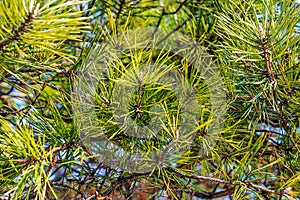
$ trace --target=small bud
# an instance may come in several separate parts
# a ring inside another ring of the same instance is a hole
[[[248,174],[251,173],[252,168],[251,165],[248,165],[247,169],[248,167]]]
[[[286,187],[288,188],[284,189],[284,193],[287,194],[291,192],[293,188],[291,187]]]
[[[142,81],[144,77],[142,72],[139,72],[139,78],[141,82],[142,82]]]
[[[33,17],[36,18],[39,12],[39,10],[40,4],[38,3],[35,8],[33,12]]]
[[[56,163],[58,159],[57,160],[57,155],[55,155],[54,157],[53,155],[52,164],[55,164]]]
[[[122,44],[119,40],[116,45],[116,49],[121,49],[122,48]]]
[[[102,97],[103,100],[106,105],[109,106],[110,105],[110,101],[104,97]]]
[[[17,161],[15,162],[21,163],[22,163],[22,164],[27,162],[27,160],[23,159],[18,159],[14,161]]]
[[[176,130],[176,139],[179,139],[180,135],[180,131],[178,130]]]
[[[265,32],[261,26],[259,26],[258,29],[259,33],[261,37],[261,38],[265,38]]]
[[[31,1],[29,7],[29,13],[32,13],[33,9],[33,5],[34,1]]]

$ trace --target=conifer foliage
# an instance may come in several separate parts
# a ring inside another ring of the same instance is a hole
[[[111,0],[104,1],[85,0],[0,0],[0,199],[215,199],[300,199],[300,64],[300,5],[297,1],[281,0]],[[168,162],[160,163],[163,158],[156,151],[173,153]],[[131,157],[124,157],[124,153],[147,155],[132,162]],[[103,149],[112,149],[116,150],[102,155]],[[175,79],[180,85],[171,89]],[[129,125],[125,123],[128,118],[134,123]],[[201,70],[194,67],[201,62]],[[178,96],[177,92],[181,92],[185,98]],[[144,171],[134,170],[142,166]],[[96,133],[106,140],[101,141]],[[142,73],[146,68],[148,73]]]

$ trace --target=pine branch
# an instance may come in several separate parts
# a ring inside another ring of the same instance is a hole
[[[24,21],[20,25],[14,32],[12,36],[8,38],[6,38],[1,41],[0,42],[0,49],[4,49],[7,45],[16,40],[19,40],[21,35],[27,31],[29,29],[33,28],[33,27],[30,23],[35,19],[37,18],[39,9],[39,4],[36,4],[38,5],[34,9],[29,9],[29,12]]]

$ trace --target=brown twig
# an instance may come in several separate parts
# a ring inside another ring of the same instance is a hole
[[[212,182],[219,183],[231,186],[245,185],[246,187],[259,190],[263,192],[268,193],[280,195],[286,194],[288,192],[285,190],[272,190],[265,187],[248,182],[244,181],[235,181],[233,182],[220,179],[203,176],[194,175],[194,174],[191,175],[185,174],[174,169],[170,167],[166,168],[171,172],[175,173],[176,174],[181,177],[185,178],[189,178],[203,181],[207,181]]]
[[[48,78],[43,84],[42,88],[41,89],[32,102],[31,105],[34,106],[34,105],[37,101],[40,96],[45,88],[47,84],[50,80],[50,78]],[[32,107],[28,108],[30,109],[26,109],[28,110],[24,112],[24,114],[20,120],[20,122],[22,122],[24,118],[29,112]]]

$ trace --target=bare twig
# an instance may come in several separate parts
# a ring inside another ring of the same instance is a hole
[[[47,84],[50,80],[50,78],[47,78],[49,79],[45,81],[41,89],[34,99],[31,104],[33,106],[37,101],[40,96],[45,88]],[[30,106],[30,108],[26,110],[26,111],[20,120],[20,122],[22,122],[24,118],[29,112],[31,108]]]
[[[219,183],[231,186],[245,185],[246,187],[259,190],[266,193],[270,193],[280,195],[286,194],[288,192],[285,190],[272,190],[259,185],[254,184],[249,182],[243,181],[238,181],[230,182],[232,181],[227,181],[220,179],[203,176],[194,175],[194,174],[191,175],[185,174],[174,169],[170,167],[167,168],[167,169],[172,172],[176,174],[181,177],[185,178],[189,178],[203,181],[207,181],[212,182]]]

